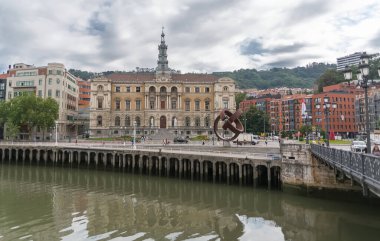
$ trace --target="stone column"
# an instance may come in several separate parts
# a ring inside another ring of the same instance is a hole
[[[213,170],[212,176],[213,174],[213,181],[215,184],[216,174],[216,163],[214,162],[212,162],[213,169],[212,172]]]
[[[226,175],[227,179],[227,184],[231,183],[230,182],[230,164],[231,163],[227,162],[227,168],[226,173],[227,171]]]
[[[199,160],[200,162],[200,180],[203,181],[203,174],[204,176],[203,169],[203,160]]]
[[[272,188],[271,187],[271,173],[270,169],[271,165],[270,167],[270,162],[267,162],[267,170],[268,184],[268,189]]]
[[[257,172],[255,164],[251,164],[253,165],[253,173],[252,178],[253,180],[252,179],[253,183],[253,187],[257,187]]]
[[[242,185],[242,164],[238,164],[239,172],[239,185]]]
[[[179,159],[179,178],[181,179],[182,178],[183,166],[183,159],[181,159],[183,158]]]

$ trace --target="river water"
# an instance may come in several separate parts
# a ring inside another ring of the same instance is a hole
[[[261,189],[196,182],[167,178],[143,176],[117,172],[30,166],[12,166],[0,164],[0,240],[155,240],[265,240],[274,241],[291,240],[314,241],[380,240],[380,207],[365,204],[325,200]]]

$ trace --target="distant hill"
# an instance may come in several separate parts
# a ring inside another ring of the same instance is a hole
[[[305,67],[298,67],[290,69],[286,68],[273,68],[269,70],[244,69],[236,70],[232,72],[214,72],[213,74],[219,77],[229,77],[235,80],[237,84],[240,89],[246,89],[251,88],[264,89],[278,87],[293,87],[310,88],[314,85],[316,80],[328,69],[336,69],[336,64],[315,63],[311,63]]]
[[[298,67],[290,69],[286,68],[273,68],[269,70],[244,69],[236,70],[232,72],[214,72],[213,75],[220,77],[229,77],[235,80],[240,89],[255,88],[260,89],[264,89],[278,87],[292,87],[311,88],[320,77],[329,69],[336,69],[336,64],[313,63],[303,67]],[[97,73],[84,71],[73,69],[69,69],[69,72],[75,76],[79,77],[84,80],[92,79]],[[126,71],[107,71],[102,74],[107,75],[113,73],[123,73]]]

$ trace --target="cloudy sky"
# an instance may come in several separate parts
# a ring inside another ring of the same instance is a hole
[[[166,41],[168,48],[169,67],[187,72],[201,72],[228,71],[243,68],[251,68],[266,69],[272,67],[292,67],[313,62],[323,62],[336,63],[336,58],[359,51],[380,52],[380,1],[376,0],[213,0],[35,0],[0,0],[0,71],[4,72],[9,64],[21,62],[38,66],[45,65],[49,62],[62,62],[66,67],[90,71],[121,70],[132,70],[136,67],[156,67],[161,28],[165,26]]]

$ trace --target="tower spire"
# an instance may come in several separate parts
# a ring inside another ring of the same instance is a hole
[[[165,38],[164,27],[162,27],[161,40],[161,42],[159,46],[158,47],[159,52],[156,71],[161,73],[168,72],[169,70],[167,56],[167,46],[165,42]]]

